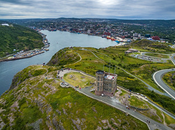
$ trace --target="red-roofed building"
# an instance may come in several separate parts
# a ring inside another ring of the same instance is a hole
[[[110,36],[112,34],[108,32],[105,32],[104,35],[106,35]]]
[[[155,40],[159,40],[161,39],[157,36],[153,36],[152,39]]]

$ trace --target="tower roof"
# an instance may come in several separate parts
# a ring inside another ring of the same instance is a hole
[[[100,70],[96,71],[97,74],[104,74],[104,71]]]

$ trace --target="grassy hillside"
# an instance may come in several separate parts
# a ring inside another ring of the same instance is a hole
[[[61,50],[56,53],[51,59],[48,63],[48,65],[53,66],[51,65],[56,66],[63,66],[64,65],[73,63],[81,59],[80,58],[77,54],[78,53],[76,53],[71,50],[67,48],[65,48]]]
[[[152,91],[148,90],[146,86],[139,80],[126,73],[121,69],[119,67],[123,68],[129,72],[143,79],[148,83],[156,88],[157,87],[152,80],[152,73],[158,70],[175,67],[170,63],[163,64],[159,63],[155,63],[134,58],[124,53],[130,47],[113,47],[97,49],[93,48],[87,48],[83,50],[79,47],[74,47],[73,49],[65,48],[56,53],[48,63],[51,66],[31,66],[26,68],[15,75],[12,83],[11,90],[3,94],[0,99],[0,119],[2,119],[1,123],[4,129],[35,129],[39,127],[42,129],[47,129],[51,128],[56,129],[88,129],[86,130],[99,128],[106,129],[132,129],[130,130],[139,129],[144,130],[148,127],[143,123],[130,116],[126,116],[126,114],[104,104],[91,99],[70,88],[61,88],[60,85],[61,80],[56,78],[57,72],[62,67],[67,67],[83,71],[88,74],[94,75],[97,70],[104,70],[107,72],[118,73],[117,84],[133,91],[141,93],[145,95],[152,100],[169,111],[175,114],[175,101],[168,97],[160,95]],[[141,113],[150,117],[155,120],[163,123],[164,118],[159,111],[155,111],[159,116],[153,116],[148,113]],[[170,121],[167,116],[164,120],[169,121],[168,125],[175,121]],[[161,116],[161,120],[157,119]]]
[[[18,51],[23,50],[30,50],[36,48],[40,48],[45,45],[42,42],[42,36],[40,35],[35,31],[31,29],[21,26],[17,25],[3,26],[0,24],[0,57],[2,57],[15,52],[12,51],[15,49]]]
[[[154,52],[165,53],[171,53],[175,52],[175,49],[172,49],[169,45],[171,44],[166,43],[162,43],[148,40],[144,39],[145,40],[139,40],[132,42],[130,46],[134,48],[136,48],[140,50],[140,48],[143,52],[143,50],[148,51]]]
[[[71,88],[63,88],[59,87],[60,81],[59,79],[55,79],[58,67],[40,66],[30,66],[19,73],[15,76],[20,80],[13,81],[19,83],[15,88],[3,94],[0,98],[0,108],[1,112],[0,114],[1,126],[0,126],[3,130],[10,129],[17,129],[21,130],[34,129],[64,129],[68,130],[73,129],[83,129],[87,130],[102,129],[113,129],[148,130],[147,125],[133,117],[116,109],[97,101],[87,97],[83,95]],[[20,74],[24,75],[25,81],[20,75]],[[29,73],[33,75],[32,77],[28,77]],[[40,70],[44,73],[36,73]]]
[[[116,66],[123,68],[132,74],[133,74],[140,78],[150,85],[154,88],[162,92],[163,92],[154,82],[152,78],[152,74],[157,71],[163,69],[173,68],[175,66],[171,63],[155,63],[148,61],[138,59],[128,56],[130,55],[125,55],[125,51],[130,47],[111,47],[99,49],[91,48],[85,48],[88,50],[81,50],[81,48],[76,47],[78,48],[71,49],[67,49],[68,52],[77,53],[82,57],[82,60],[76,63],[67,65],[65,66],[67,67],[75,69],[84,71],[84,72],[95,76],[95,72],[98,70],[103,70],[103,69],[107,72],[116,73],[118,76],[117,80],[117,84],[133,91],[141,93],[147,96],[155,102],[169,111],[173,113],[175,113],[175,101],[168,97],[161,95],[158,94],[153,91],[150,91],[147,87],[147,86],[137,79],[130,75],[125,72]],[[60,56],[59,60],[64,60],[65,63],[68,62],[64,57],[64,55],[62,59]],[[52,60],[48,63],[52,62]]]
[[[175,71],[171,71],[173,72],[169,72],[164,75],[162,76],[164,77],[162,77],[165,83],[174,90],[175,90]]]

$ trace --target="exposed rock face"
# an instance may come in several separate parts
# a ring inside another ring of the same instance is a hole
[[[67,115],[66,111],[63,107],[62,110],[63,108],[63,112],[66,116]]]
[[[32,71],[26,70],[21,72],[16,76],[20,76],[15,79],[15,85],[18,85],[14,89],[10,90],[4,94],[0,98],[0,129],[4,128],[7,129],[31,129],[40,130],[44,129],[55,130],[65,130],[70,129],[87,130],[96,129],[100,130],[104,128],[109,128],[113,129],[113,124],[120,128],[129,128],[128,126],[124,126],[120,127],[120,123],[125,119],[122,119],[126,117],[125,114],[118,110],[113,109],[109,106],[96,101],[83,95],[71,88],[64,88],[60,87],[60,80],[54,77],[58,70],[54,70],[55,68],[44,66],[33,66],[33,69],[42,69],[47,71],[43,72],[51,72],[46,74],[40,75],[34,77],[30,77],[29,73],[33,74]],[[103,111],[104,108],[115,114],[113,115],[105,115]],[[143,127],[145,125],[141,122],[139,122],[140,127]],[[121,122],[119,123],[115,117],[120,118]],[[130,122],[133,118],[131,117],[127,117]],[[19,74],[27,74],[24,76]],[[22,80],[18,81],[21,77]],[[47,70],[48,67],[51,70]],[[112,119],[109,121],[107,120]]]
[[[0,129],[1,129],[6,125],[3,121],[1,117],[0,118],[0,123],[1,121],[0,125]]]
[[[96,107],[92,107],[92,110],[96,113],[97,113],[96,109],[94,108]]]
[[[73,124],[77,126],[75,127],[79,130],[81,130],[81,128],[80,123],[81,123],[79,118],[76,120],[74,120],[72,119]]]
[[[43,119],[40,119],[35,122],[28,125],[31,126],[36,130],[40,130],[40,125],[43,121]]]
[[[56,117],[55,116],[52,120],[53,124],[56,129],[57,130],[59,130],[59,125],[57,119],[56,121]]]

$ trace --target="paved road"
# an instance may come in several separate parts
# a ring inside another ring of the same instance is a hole
[[[90,94],[90,89],[89,87],[87,88],[82,89],[80,90],[78,89],[76,90],[83,94],[89,97],[104,103],[108,105],[118,109],[138,119],[147,124],[149,129],[152,130],[158,129],[161,130],[170,130],[172,129],[168,127],[153,120],[141,114],[130,109],[131,110],[125,109],[127,108],[123,105],[122,105],[116,101],[116,99],[109,97],[105,97],[97,96],[91,93]],[[151,121],[150,122],[150,124],[147,123],[147,120]]]
[[[172,56],[170,58],[173,64],[175,65],[175,59],[174,58],[175,54],[172,54]]]
[[[91,87],[83,88],[82,89],[74,88],[76,87],[69,85],[77,91],[91,98],[99,101],[104,103],[108,105],[116,108],[138,119],[147,124],[149,129],[152,130],[158,129],[161,130],[172,130],[172,129],[151,119],[139,113],[132,110],[130,110],[126,109],[126,107],[118,102],[118,100],[114,98],[106,97],[97,96],[91,93],[90,90]],[[75,70],[62,70],[64,71],[60,71],[59,76],[61,77],[65,76],[63,75],[70,72],[78,72]],[[148,125],[147,120],[151,121],[150,122]],[[62,80],[64,82],[65,82],[63,78]]]
[[[128,74],[134,77],[139,80],[147,86],[149,90],[156,92],[156,93],[170,97],[167,93],[160,92],[160,91],[154,88],[141,79],[134,75],[122,68],[116,65],[116,67],[120,68],[122,70]],[[91,51],[90,50],[86,50],[86,51],[90,51],[95,57],[104,61],[104,60],[100,58],[95,54]],[[107,54],[106,56],[108,56]]]
[[[171,68],[173,69],[166,69],[158,71],[153,74],[153,78],[156,84],[161,88],[169,95],[171,96],[171,98],[175,99],[175,91],[168,86],[162,79],[162,76],[167,73],[173,71],[175,71],[175,68]],[[175,54],[172,54],[172,56],[170,58],[173,64],[175,65],[175,59],[174,58]]]
[[[162,76],[166,73],[173,71],[175,71],[175,69],[166,69],[158,71],[153,74],[153,78],[157,85],[161,88],[174,99],[175,99],[175,91],[173,90],[167,85],[166,84],[162,79]]]
[[[118,66],[116,66],[128,74],[134,77],[142,82],[147,86],[149,90],[153,91],[159,94],[167,96],[172,98],[175,99],[175,91],[173,90],[163,82],[162,77],[162,75],[166,73],[171,71],[175,71],[175,69],[167,69],[158,71],[153,74],[153,79],[159,87],[163,89],[166,93],[163,93],[155,89],[144,81],[136,76],[130,73],[124,69]],[[175,60],[174,58],[175,54],[172,54],[172,56],[170,58],[173,64],[175,65]],[[98,56],[91,51],[90,51],[93,55],[99,59],[100,59]],[[143,53],[142,51],[142,55],[144,55],[146,52]],[[170,56],[169,53],[168,55]]]

